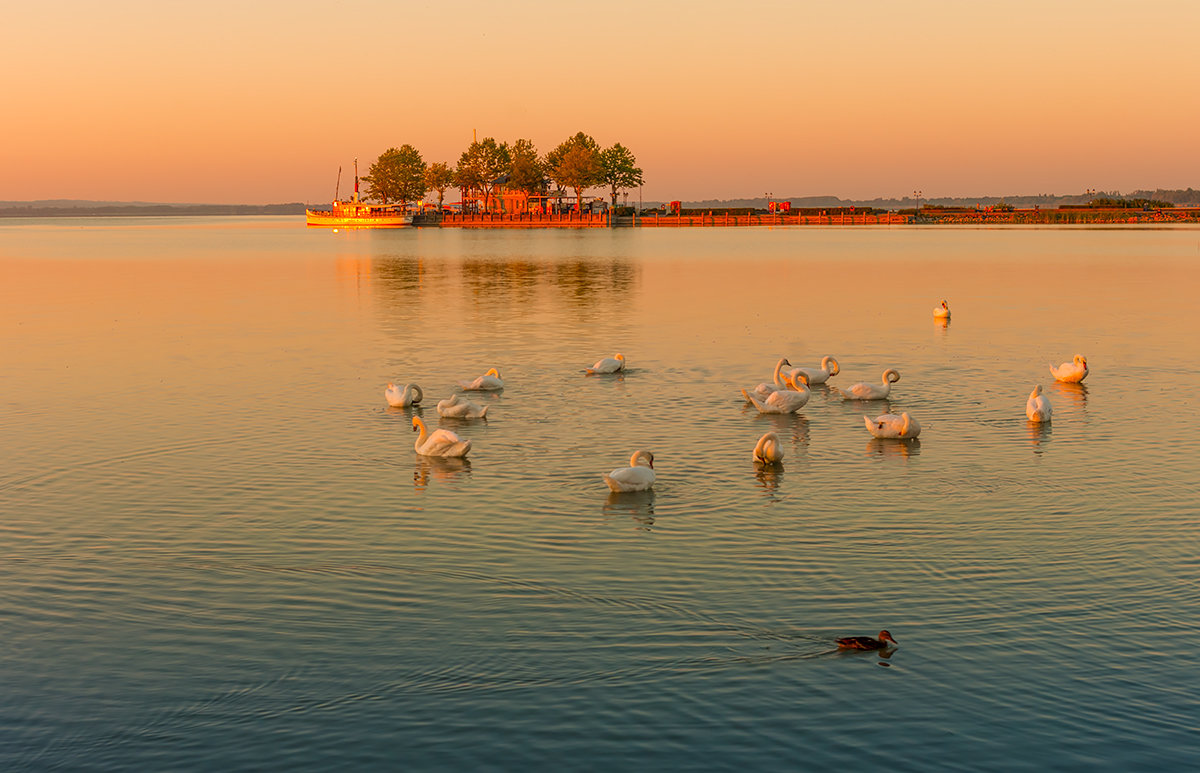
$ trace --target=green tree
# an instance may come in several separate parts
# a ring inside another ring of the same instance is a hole
[[[461,156],[458,164],[457,175],[457,184],[466,190],[478,190],[484,199],[484,211],[491,209],[491,198],[497,179],[509,171],[511,161],[509,149],[506,143],[497,143],[494,138],[487,137],[482,141],[474,141]]]
[[[637,187],[643,184],[643,172],[636,164],[636,159],[630,151],[618,142],[611,147],[604,150],[599,154],[600,175],[602,182],[609,186],[613,210],[615,211],[618,192],[622,189]]]
[[[577,209],[582,212],[582,191],[601,183],[600,170],[600,149],[594,139],[582,132],[578,132],[546,155],[546,167],[550,178],[560,187],[574,189],[577,200]]]
[[[436,191],[438,195],[438,211],[441,212],[445,191],[455,183],[455,172],[446,162],[434,162],[427,166],[425,174],[425,183],[428,190]]]
[[[524,192],[528,195],[534,195],[545,191],[546,186],[544,165],[531,140],[523,139],[518,139],[513,144],[510,151],[511,162],[509,172],[508,189]]]
[[[419,151],[408,143],[398,148],[390,148],[382,153],[376,161],[372,164],[363,180],[367,185],[366,197],[386,204],[390,201],[397,201],[403,204],[420,200],[428,190],[425,180],[425,165]]]

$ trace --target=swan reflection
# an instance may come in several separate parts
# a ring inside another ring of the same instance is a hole
[[[1054,381],[1052,387],[1058,395],[1062,397],[1073,407],[1082,411],[1086,409],[1088,392],[1088,385],[1081,383],[1074,383]]]
[[[1050,441],[1052,429],[1050,423],[1046,422],[1041,422],[1027,421],[1028,439],[1035,453],[1042,453],[1042,446]]]
[[[907,439],[887,439],[873,438],[866,444],[866,454],[871,455],[908,457],[920,454],[921,442],[919,438]]]
[[[756,482],[763,488],[765,493],[771,494],[777,491],[781,485],[784,473],[784,467],[782,463],[772,463],[754,462]]]
[[[637,523],[639,529],[650,531],[655,521],[654,514],[655,491],[651,489],[646,491],[628,492],[610,492],[607,497],[602,507],[602,511],[605,516],[627,516]]]
[[[789,438],[794,445],[807,445],[809,441],[809,421],[804,415],[797,413],[789,414],[756,414],[756,420],[767,424],[782,438]]]
[[[414,487],[418,492],[424,491],[432,480],[440,482],[447,482],[461,476],[470,476],[471,462],[466,458],[444,457],[433,457],[417,454],[413,475]]]

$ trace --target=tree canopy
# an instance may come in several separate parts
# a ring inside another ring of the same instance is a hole
[[[467,189],[476,189],[483,193],[485,210],[490,208],[490,199],[498,178],[509,171],[511,159],[507,143],[497,143],[494,138],[488,137],[481,141],[474,141],[460,157],[457,172],[457,182],[460,187]]]
[[[546,187],[544,165],[531,140],[525,139],[518,139],[512,145],[510,154],[511,158],[507,188],[532,195],[544,192]]]
[[[366,198],[380,201],[384,204],[395,201],[405,204],[412,201],[419,201],[425,194],[428,189],[425,178],[425,164],[419,151],[408,143],[398,148],[390,148],[382,153],[369,169],[363,180],[367,185]]]
[[[600,170],[600,147],[591,136],[579,131],[577,134],[567,139],[547,155],[545,163],[550,177],[557,185],[574,190],[577,198],[577,210],[582,211],[582,191],[601,183]]]
[[[643,185],[643,172],[636,164],[636,159],[632,152],[619,143],[615,143],[612,147],[604,149],[599,155],[600,175],[601,181],[609,186],[613,209],[616,209],[616,200],[619,190]]]
[[[433,162],[426,167],[425,180],[427,189],[438,192],[438,210],[441,212],[445,190],[454,185],[455,171],[446,162]]]

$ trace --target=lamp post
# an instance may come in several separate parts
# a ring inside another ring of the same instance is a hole
[[[919,217],[920,203],[922,196],[922,190],[914,190],[914,196],[916,200],[916,207],[914,215],[914,222],[916,222]]]

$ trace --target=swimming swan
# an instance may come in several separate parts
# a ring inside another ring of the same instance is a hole
[[[811,393],[807,386],[806,376],[801,371],[794,379],[790,374],[784,377],[785,388],[771,393],[761,399],[743,389],[743,395],[760,413],[773,414],[783,414],[796,412],[808,402]]]
[[[785,365],[790,367],[791,365],[787,358],[781,358],[776,365],[773,374],[773,381],[770,383],[760,383],[751,391],[758,399],[762,400],[772,393],[785,388],[785,383],[781,374],[782,369]],[[742,394],[746,396],[747,402],[752,402],[744,389]]]
[[[825,356],[822,360],[820,368],[799,368],[798,370],[803,373],[808,377],[808,385],[813,385],[824,384],[831,377],[837,375],[840,371],[840,367],[836,359],[831,356]]]
[[[385,398],[391,407],[408,407],[420,403],[423,398],[423,391],[418,385],[412,384],[406,384],[402,389],[398,389],[394,383],[389,382],[385,391]]]
[[[481,406],[455,393],[449,398],[438,402],[436,406],[437,413],[440,417],[465,419],[486,418],[487,411],[490,406]]]
[[[1085,379],[1089,372],[1086,358],[1082,355],[1077,354],[1070,363],[1063,363],[1057,368],[1052,364],[1049,365],[1050,371],[1057,381],[1069,383],[1080,383]]]
[[[889,367],[882,375],[882,383],[878,385],[862,382],[857,383],[844,390],[839,390],[845,400],[879,400],[889,398],[892,383],[900,381],[900,374],[898,370]]]
[[[934,318],[948,320],[951,318],[951,313],[949,309],[948,304],[944,299],[939,306],[934,308],[933,313]]]
[[[752,458],[756,462],[764,464],[777,464],[783,461],[784,451],[777,432],[769,431],[759,439],[754,449]]]
[[[864,414],[863,418],[866,427],[873,437],[883,439],[910,439],[915,438],[920,434],[921,430],[920,424],[906,412],[898,416],[893,414],[883,414],[872,419]]]
[[[1052,411],[1052,407],[1047,396],[1042,394],[1042,387],[1039,383],[1031,392],[1026,405],[1026,415],[1031,422],[1039,422],[1043,423],[1051,421]]]
[[[624,371],[626,364],[624,354],[618,353],[611,358],[604,358],[598,361],[591,367],[586,369],[586,373],[590,375],[601,374],[609,374]]]
[[[471,447],[471,441],[462,439],[455,433],[442,429],[435,430],[432,434],[428,434],[424,421],[419,417],[414,417],[412,421],[413,431],[420,433],[414,445],[415,451],[419,454],[427,456],[448,457],[465,457]]]
[[[649,490],[655,482],[656,474],[653,469],[654,455],[646,450],[638,450],[632,456],[628,467],[615,469],[610,473],[601,476],[612,491],[617,492],[632,492]]]
[[[491,368],[483,375],[476,378],[472,381],[462,380],[457,382],[461,389],[468,391],[496,391],[504,389],[504,384],[498,372],[495,368]]]

